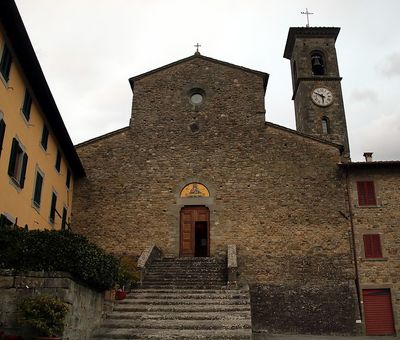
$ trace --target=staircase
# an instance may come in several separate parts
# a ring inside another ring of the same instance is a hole
[[[94,334],[92,339],[144,339],[148,338],[171,339],[251,339],[251,323],[250,302],[248,289],[226,289],[225,265],[213,258],[180,258],[174,259],[166,258],[154,261],[146,274],[142,287],[131,292],[126,299],[121,301],[115,306],[113,311]]]

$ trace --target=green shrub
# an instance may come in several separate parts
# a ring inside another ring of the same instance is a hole
[[[108,254],[82,236],[66,231],[50,231],[46,230],[42,231],[38,230],[29,231],[22,229],[2,229],[0,233],[0,268],[10,269],[40,271],[62,271],[69,272],[77,279],[100,291],[110,289],[116,281],[118,268],[118,260],[112,255]]]
[[[47,337],[54,336],[61,336],[64,330],[65,318],[70,306],[57,297],[46,296],[44,295],[25,299],[19,307],[26,323],[36,330],[39,336],[43,336]]]
[[[137,282],[140,277],[140,272],[137,267],[137,259],[134,257],[125,255],[120,258],[116,283],[119,285],[119,288],[125,288],[129,289],[132,283]]]

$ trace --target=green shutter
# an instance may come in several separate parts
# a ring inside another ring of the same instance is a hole
[[[25,117],[27,121],[29,121],[31,108],[32,100],[31,96],[30,95],[28,90],[26,90],[25,93],[24,101],[22,110]]]
[[[49,131],[46,125],[44,125],[43,128],[42,135],[41,144],[45,151],[46,150],[47,150],[48,141]]]
[[[25,187],[24,186],[26,171],[28,159],[28,155],[25,153],[23,156],[23,161],[22,165],[21,174],[19,182],[21,188]]]
[[[0,64],[0,71],[2,74],[5,81],[8,82],[12,59],[11,54],[6,44],[4,47],[2,57]]]
[[[9,176],[14,177],[14,173],[17,155],[17,150],[18,152],[19,145],[18,141],[14,138],[13,139],[11,150],[10,159],[9,163],[8,172]]]
[[[58,172],[60,172],[61,166],[61,156],[62,158],[60,150],[57,150],[56,159],[55,167]]]
[[[5,133],[6,125],[3,119],[1,119],[0,122],[0,154],[1,154],[3,142]]]
[[[62,221],[61,229],[64,230],[66,229],[66,224],[67,214],[67,210],[64,206],[63,210]]]
[[[42,189],[43,179],[42,175],[38,172],[36,174],[36,178],[34,196],[34,203],[38,206],[40,206],[41,198],[41,193]]]
[[[70,186],[71,172],[69,168],[68,168],[67,172],[66,181],[66,185],[69,190]]]
[[[51,207],[50,214],[50,221],[53,222],[54,222],[55,218],[56,205],[57,197],[55,194],[56,193],[52,193]]]

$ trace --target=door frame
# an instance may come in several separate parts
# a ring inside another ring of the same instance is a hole
[[[210,208],[204,205],[185,205],[180,209],[179,232],[179,257],[188,257],[182,254],[182,212],[186,210],[186,211],[191,210],[202,210],[207,211],[207,221],[206,219],[207,225],[207,253],[206,257],[210,256]],[[192,257],[195,257],[195,224],[196,220],[192,220],[191,231],[191,236],[192,248],[193,252]],[[203,220],[197,220],[200,221],[205,221]]]

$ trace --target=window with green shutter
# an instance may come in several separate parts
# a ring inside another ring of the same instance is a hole
[[[51,223],[54,223],[55,221],[56,208],[57,198],[56,194],[53,192],[52,191],[51,205],[50,214],[49,218]]]
[[[47,124],[44,124],[42,132],[41,144],[44,150],[47,150],[48,143],[49,131],[46,125]]]
[[[60,172],[61,166],[61,153],[59,149],[57,149],[56,161],[55,166],[56,170],[59,172]]]
[[[62,219],[61,229],[64,230],[66,229],[67,225],[67,210],[64,206],[63,210]]]
[[[26,89],[25,93],[24,100],[22,108],[22,112],[26,120],[29,121],[30,117],[31,106],[32,104],[32,99],[30,94],[28,90]]]
[[[2,149],[5,133],[6,125],[4,120],[0,118],[0,154],[1,156]]]
[[[11,69],[12,57],[9,49],[5,43],[4,45],[2,55],[0,63],[0,72],[3,78],[7,83],[9,79],[10,69]]]
[[[35,186],[33,200],[33,204],[38,208],[40,207],[41,199],[42,188],[43,182],[43,178],[42,174],[38,171],[37,170],[36,175]]]
[[[69,190],[70,187],[71,173],[71,172],[69,168],[67,170],[66,182],[66,186]]]
[[[12,143],[8,172],[9,175],[17,185],[21,188],[25,187],[24,186],[26,171],[28,160],[28,155],[24,151],[22,146],[15,137]]]

